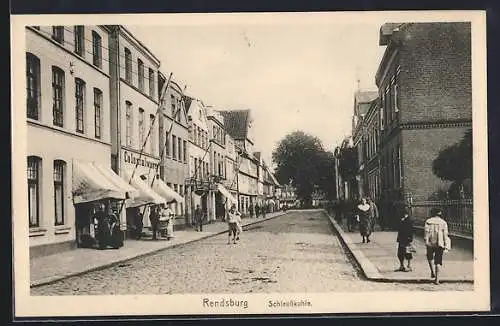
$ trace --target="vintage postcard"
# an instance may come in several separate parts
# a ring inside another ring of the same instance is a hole
[[[12,40],[13,206],[15,317],[172,315],[287,314],[488,311],[490,307],[486,98],[486,13],[479,11],[416,11],[408,12],[364,12],[94,15],[36,15],[11,16]]]

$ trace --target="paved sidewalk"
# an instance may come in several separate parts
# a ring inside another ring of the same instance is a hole
[[[425,244],[422,237],[414,236],[414,244],[416,248],[416,252],[412,261],[412,272],[394,272],[399,266],[399,262],[396,255],[397,249],[397,232],[391,231],[375,231],[370,238],[371,242],[363,244],[362,239],[358,231],[348,232],[345,225],[340,225],[329,216],[330,220],[340,236],[342,240],[354,256],[367,278],[374,281],[397,282],[416,282],[420,283],[431,282],[429,266],[426,257],[426,251]],[[443,255],[443,265],[440,278],[442,282],[473,282],[473,271],[474,259],[472,250],[455,247]]]
[[[100,250],[80,248],[42,257],[38,257],[30,260],[30,287],[38,286],[55,282],[59,280],[91,271],[105,268],[114,265],[142,256],[148,255],[159,251],[227,232],[227,224],[223,222],[217,222],[203,226],[203,232],[196,232],[193,228],[175,232],[175,237],[169,241],[162,239],[155,241],[147,238],[142,240],[126,240],[122,248],[114,250],[115,249]],[[271,214],[267,214],[265,219],[261,218],[247,218],[243,219],[243,227],[287,214],[283,212],[276,212]]]

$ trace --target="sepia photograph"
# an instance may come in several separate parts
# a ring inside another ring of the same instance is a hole
[[[489,311],[489,234],[486,108],[486,13],[479,11],[379,12],[80,15],[11,15],[13,216],[13,280],[16,316],[195,315],[247,314]]]

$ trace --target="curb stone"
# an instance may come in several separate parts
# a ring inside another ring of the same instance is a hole
[[[128,262],[135,259],[149,256],[160,252],[166,250],[174,248],[179,246],[189,244],[212,237],[223,234],[229,231],[225,229],[226,230],[209,233],[198,238],[192,239],[184,242],[180,242],[167,247],[159,248],[130,257],[125,258],[114,261],[109,262],[99,266],[93,267],[83,271],[80,271],[59,276],[54,276],[50,277],[37,281],[30,282],[30,288],[34,288],[55,283],[62,280],[92,272],[97,271],[111,267]],[[242,225],[242,228],[276,218],[287,214],[287,212],[282,212],[270,217],[262,218],[259,220],[250,222],[246,224]]]
[[[428,278],[405,278],[383,277],[378,270],[373,264],[362,252],[351,239],[342,229],[334,219],[325,211],[323,211],[328,218],[339,237],[339,238],[342,243],[350,252],[366,278],[371,281],[385,283],[412,283],[425,284],[433,282]],[[465,279],[449,278],[443,278],[440,283],[474,283],[473,279],[463,278]]]

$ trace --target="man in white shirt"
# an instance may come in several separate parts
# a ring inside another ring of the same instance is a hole
[[[424,236],[427,252],[427,258],[431,274],[431,278],[433,278],[435,284],[439,284],[439,273],[442,265],[443,253],[451,249],[451,242],[448,233],[448,226],[446,222],[442,217],[442,211],[436,207],[431,210],[431,217],[425,221],[424,232]]]
[[[237,205],[233,204],[228,212],[228,218],[227,216],[228,226],[228,244],[230,244],[231,240],[231,235],[233,235],[233,243],[236,243],[237,237],[238,239],[240,233],[238,224],[241,223],[241,214],[236,210],[236,206]]]

